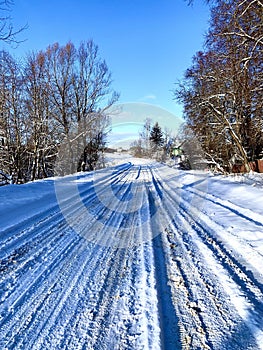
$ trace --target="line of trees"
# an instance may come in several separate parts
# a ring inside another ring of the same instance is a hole
[[[208,162],[217,168],[226,171],[230,171],[235,163],[242,163],[246,171],[250,170],[251,162],[263,157],[263,64],[263,0],[215,0],[211,2],[211,14],[210,27],[206,37],[205,49],[194,56],[192,65],[185,73],[184,80],[175,91],[175,98],[184,104],[185,130],[190,129],[194,134],[196,139],[202,146]]]
[[[80,170],[92,170],[99,159],[100,152],[105,144],[105,130],[109,123],[107,111],[118,99],[119,95],[111,88],[111,74],[105,61],[100,57],[97,45],[91,40],[81,43],[77,49],[70,41],[64,47],[56,43],[50,46],[44,51],[29,54],[23,62],[16,61],[7,51],[0,52],[0,170],[4,173],[12,175],[13,182],[19,183],[46,177],[53,175],[59,148],[62,144],[68,148],[63,150],[63,154],[67,159],[67,169],[61,169],[62,173]],[[72,139],[78,141],[73,143]]]

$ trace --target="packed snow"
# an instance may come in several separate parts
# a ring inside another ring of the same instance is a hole
[[[0,254],[0,349],[167,349],[201,349],[232,350],[263,349],[263,198],[262,176],[258,174],[228,176],[218,175],[203,171],[185,171],[153,161],[133,158],[126,154],[108,155],[106,169],[63,177],[41,180],[22,185],[8,185],[0,188],[0,215],[1,219]]]

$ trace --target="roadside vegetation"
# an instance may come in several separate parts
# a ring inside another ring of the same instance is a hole
[[[263,164],[259,160],[263,158],[263,83],[263,0],[210,0],[211,10],[210,26],[205,38],[205,45],[203,50],[196,53],[193,59],[192,66],[187,69],[184,76],[184,80],[180,82],[174,92],[176,100],[183,104],[185,122],[184,131],[187,135],[191,134],[195,140],[201,145],[209,166],[223,172],[247,172],[251,170],[263,172]]]
[[[68,164],[67,171],[72,172],[79,170],[93,170],[105,145],[106,129],[109,124],[107,110],[118,100],[118,94],[111,89],[111,74],[105,61],[100,57],[98,47],[93,41],[82,42],[77,49],[71,41],[62,46],[57,43],[49,46],[45,51],[34,52],[29,55],[21,62],[16,61],[7,51],[0,51],[0,170],[11,177],[13,183],[21,183],[54,175],[54,169],[60,145],[66,145],[67,149],[63,149],[63,154],[67,159]],[[72,147],[72,140],[77,141],[78,151],[76,156]]]

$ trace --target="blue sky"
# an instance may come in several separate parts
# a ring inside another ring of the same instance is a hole
[[[194,6],[187,6],[185,0],[51,0],[40,1],[36,0],[15,0],[12,14],[14,25],[18,27],[28,23],[28,29],[19,37],[28,39],[13,51],[2,44],[2,48],[6,49],[16,56],[24,56],[30,51],[37,51],[45,48],[49,45],[58,42],[63,45],[70,39],[77,47],[80,41],[92,39],[99,46],[100,54],[106,61],[112,73],[113,79],[113,86],[121,95],[120,102],[143,102],[157,105],[180,118],[182,114],[182,107],[174,101],[172,92],[175,82],[182,78],[184,71],[191,65],[192,56],[201,49],[204,41],[204,35],[208,27],[209,9],[203,0],[195,0]]]

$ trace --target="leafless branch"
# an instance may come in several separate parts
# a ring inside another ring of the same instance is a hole
[[[12,23],[12,19],[9,13],[11,12],[11,7],[13,6],[14,2],[11,0],[3,0],[5,1],[0,1],[0,12],[2,12],[5,14],[2,16],[0,16],[0,41],[5,42],[9,44],[18,44],[24,41],[25,40],[19,40],[17,39],[18,35],[26,29],[29,27],[26,25],[21,28],[17,29],[15,29]]]

